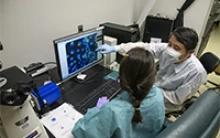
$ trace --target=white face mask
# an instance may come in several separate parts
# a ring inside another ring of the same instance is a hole
[[[181,54],[182,53],[180,53],[169,47],[167,47],[165,51],[170,57],[172,59],[169,59],[173,62],[179,62],[179,58]]]

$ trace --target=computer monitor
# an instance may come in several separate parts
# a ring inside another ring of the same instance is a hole
[[[61,81],[63,81],[73,77],[86,70],[90,68],[103,60],[103,55],[100,53],[96,51],[97,47],[103,44],[104,43],[103,34],[103,28],[105,27],[99,27],[90,30],[70,35],[54,40],[54,45],[58,70],[58,71],[60,75]]]

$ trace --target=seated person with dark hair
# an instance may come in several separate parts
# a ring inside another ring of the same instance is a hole
[[[154,57],[159,59],[159,69],[157,73],[155,81],[155,85],[162,89],[163,89],[163,93],[164,97],[166,113],[180,110],[183,102],[195,94],[201,85],[207,81],[207,73],[202,65],[199,60],[195,57],[194,53],[198,40],[198,35],[193,29],[185,27],[179,27],[171,33],[168,43],[145,43],[141,42],[133,43],[122,44],[118,46],[112,46],[106,45],[100,46],[97,50],[104,54],[116,51],[119,52],[125,53],[131,49],[137,47],[141,47],[148,50],[152,53]]]
[[[155,78],[155,68],[154,59],[151,53],[141,48],[134,48],[125,54],[120,64],[119,76],[120,80],[121,92],[122,93],[109,102],[105,104],[99,109],[96,107],[89,109],[83,118],[78,121],[72,131],[75,138],[141,138],[152,138],[156,136],[160,131],[163,125],[165,114],[164,104],[162,90],[153,85]]]

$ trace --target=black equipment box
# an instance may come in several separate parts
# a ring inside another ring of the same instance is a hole
[[[150,42],[152,37],[158,38],[162,39],[162,42],[168,42],[169,37],[171,32],[172,32],[173,26],[173,20],[168,19],[166,18],[150,16],[147,16],[145,21],[145,25],[143,38],[143,42],[148,42],[148,43]]]
[[[136,27],[129,26],[125,26],[113,23],[105,22],[107,23],[100,24],[100,26],[104,26],[103,34],[107,36],[113,37],[117,39],[117,44],[132,42],[137,42],[139,39],[140,34],[139,33],[139,29]],[[122,57],[121,55],[117,53],[116,59],[119,64]]]

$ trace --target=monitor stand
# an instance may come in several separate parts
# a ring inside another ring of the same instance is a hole
[[[4,86],[7,82],[7,79],[4,77],[0,77],[0,87]]]

